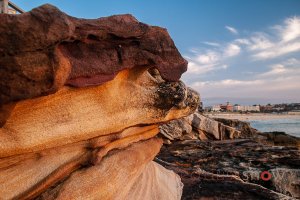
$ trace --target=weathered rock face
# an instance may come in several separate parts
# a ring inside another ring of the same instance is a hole
[[[166,30],[141,23],[129,15],[115,16],[93,20],[78,19],[68,16],[52,6],[46,5],[20,15],[0,15],[0,99],[0,186],[0,197],[6,199],[131,199],[135,193],[138,199],[143,191],[147,191],[147,198],[151,199],[151,194],[158,198],[169,199],[180,199],[182,185],[178,176],[151,161],[160,149],[163,140],[156,138],[160,123],[186,116],[194,112],[199,102],[198,94],[184,85],[179,79],[181,75],[186,69],[187,63],[180,55]],[[151,175],[151,180],[146,180]],[[155,186],[160,181],[161,185]]]
[[[92,20],[79,19],[69,16],[50,5],[45,5],[20,15],[0,15],[0,30],[1,34],[0,43],[0,107],[4,104],[18,100],[47,95],[55,92],[64,85],[70,85],[76,87],[82,87],[101,84],[113,79],[121,70],[135,68],[149,68],[154,67],[158,69],[162,78],[168,81],[178,81],[182,73],[186,71],[187,63],[180,55],[172,40],[165,29],[144,24],[138,21],[131,15],[114,16]]]
[[[250,138],[256,136],[258,133],[258,131],[250,126],[249,122],[246,122],[234,119],[215,118],[214,118],[216,121],[220,122],[226,126],[231,127],[241,132],[240,138]]]
[[[213,119],[206,116],[198,112],[194,113],[181,119],[176,119],[169,122],[165,124],[160,126],[160,133],[165,137],[170,140],[179,139],[189,139],[212,140],[220,140],[242,138],[248,138],[256,136],[258,133],[256,130],[250,127],[249,123],[236,120],[218,119]]]
[[[167,91],[162,104],[157,105],[161,97],[157,94],[161,85],[165,85],[165,82],[157,83],[146,70],[142,73],[133,69],[120,72],[114,80],[99,86],[78,89],[70,88],[64,88],[55,94],[19,102],[14,108],[6,123],[0,131],[0,137],[2,142],[0,146],[0,156],[7,156],[26,152],[30,152],[52,147],[80,141],[99,136],[121,131],[128,127],[143,124],[152,124],[170,120],[179,117],[185,116],[194,110],[197,106],[198,98],[195,94],[191,96],[187,95],[189,90],[184,89],[177,92],[180,98],[177,103],[172,104],[173,95],[168,95]],[[174,83],[174,85],[180,85],[180,87],[185,87],[180,83]],[[169,90],[173,91],[174,87],[168,86]],[[19,138],[22,142],[17,142],[15,138]],[[165,103],[169,98],[171,103]],[[188,106],[185,102],[189,102]]]

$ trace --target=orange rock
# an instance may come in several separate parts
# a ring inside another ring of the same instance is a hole
[[[55,188],[52,188],[41,196],[41,199],[108,199],[125,199],[129,192],[144,170],[147,165],[159,151],[162,144],[161,139],[154,138],[146,141],[136,143],[127,148],[120,151],[117,151],[104,158],[99,165],[94,166],[74,172],[69,178]]]

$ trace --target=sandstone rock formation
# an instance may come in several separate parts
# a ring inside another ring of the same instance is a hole
[[[165,29],[144,24],[129,15],[121,15],[92,20],[78,19],[67,15],[50,5],[44,5],[27,13],[16,15],[0,14],[0,142],[0,195],[2,199],[128,199],[144,197],[150,199],[181,199],[182,184],[178,176],[151,161],[159,151],[163,141],[156,137],[161,123],[186,116],[194,112],[199,102],[198,94],[184,85],[179,79],[182,73],[186,71],[187,63],[180,55],[173,42]]]
[[[141,69],[157,68],[165,81],[178,81],[182,73],[186,71],[187,63],[180,55],[166,29],[147,25],[138,21],[131,15],[114,16],[92,20],[79,19],[69,16],[50,5],[45,5],[20,15],[0,15],[0,30],[1,34],[0,43],[0,107],[11,102],[50,94],[56,92],[65,85],[80,87],[99,85],[113,79],[121,70],[136,68]],[[10,110],[8,105],[1,110]],[[3,112],[1,118],[6,118]]]

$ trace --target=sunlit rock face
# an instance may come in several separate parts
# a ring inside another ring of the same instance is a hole
[[[199,102],[198,94],[184,85],[179,79],[182,73],[186,71],[187,63],[180,55],[172,40],[165,29],[144,24],[129,15],[121,15],[91,20],[79,19],[68,16],[51,5],[46,5],[20,15],[0,14],[0,127],[0,197],[5,199],[126,199],[139,198],[143,191],[147,191],[147,198],[180,199],[182,186],[179,176],[151,161],[159,151],[163,141],[157,137],[161,123],[186,116],[194,112]],[[166,180],[171,182],[166,186]]]

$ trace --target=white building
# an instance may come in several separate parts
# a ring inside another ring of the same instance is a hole
[[[233,111],[240,111],[244,112],[249,111],[255,111],[260,112],[260,106],[256,105],[252,106],[246,106],[237,105],[233,106]]]
[[[219,112],[221,109],[220,105],[213,105],[211,110],[215,112]]]

